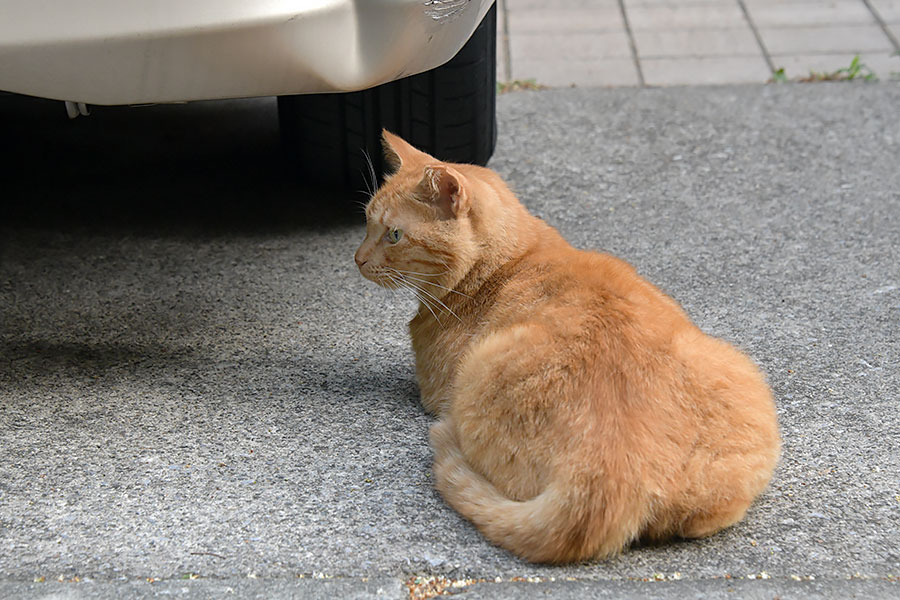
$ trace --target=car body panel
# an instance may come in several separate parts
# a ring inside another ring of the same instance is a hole
[[[453,57],[468,39],[492,4],[492,0],[216,0],[83,0],[74,3],[55,0],[0,0],[0,90],[89,104],[113,105],[362,90],[437,67]]]

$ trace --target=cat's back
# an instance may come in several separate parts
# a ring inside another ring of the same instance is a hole
[[[608,373],[619,371],[632,400],[667,399],[661,402],[652,401],[655,410],[667,414],[671,423],[681,423],[681,428],[687,431],[702,420],[707,434],[716,429],[718,439],[732,439],[737,431],[752,431],[746,444],[766,448],[766,460],[773,464],[778,451],[778,435],[772,395],[761,371],[747,355],[731,344],[701,331],[674,300],[644,278],[628,263],[612,255],[571,249],[544,254],[542,261],[549,264],[569,289],[554,299],[544,321],[573,339],[590,339],[589,358],[583,363]],[[648,407],[641,401],[630,404],[638,411]],[[575,325],[566,326],[567,319]]]
[[[627,262],[610,254],[573,248],[563,240],[550,237],[532,247],[531,251],[514,265],[514,272],[507,280],[505,302],[512,311],[519,310],[524,318],[538,317],[553,323],[574,322],[577,326],[605,330],[610,336],[638,336],[647,341],[657,338],[670,339],[681,332],[696,329],[677,303],[644,278]]]
[[[556,340],[555,349],[545,357],[549,361],[581,365],[583,371],[620,373],[625,386],[636,394],[648,397],[690,397],[701,404],[709,402],[763,407],[767,415],[771,410],[771,395],[762,373],[745,354],[730,344],[702,332],[674,300],[640,275],[630,264],[610,254],[575,249],[567,244],[552,242],[538,246],[516,266],[516,272],[507,286],[508,293],[496,311],[508,324],[529,323],[543,329]]]

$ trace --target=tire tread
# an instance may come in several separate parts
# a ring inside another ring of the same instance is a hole
[[[470,39],[453,59],[436,69],[359,92],[278,97],[278,106],[283,140],[302,173],[321,182],[338,183],[358,189],[368,177],[367,153],[379,177],[383,176],[384,167],[380,143],[381,128],[393,131],[417,147],[442,160],[485,165],[490,158],[496,142],[496,6],[492,6]]]

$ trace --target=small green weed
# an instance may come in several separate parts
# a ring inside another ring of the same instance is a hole
[[[502,94],[516,91],[529,90],[541,90],[546,89],[546,86],[537,83],[535,79],[527,79],[523,80],[515,80],[507,82],[497,82],[497,89],[498,93]]]
[[[775,71],[772,76],[770,80],[771,83],[785,83],[790,82],[785,72],[785,69],[782,67]]]
[[[852,81],[856,80],[871,81],[877,81],[878,77],[868,66],[861,62],[859,55],[855,55],[851,61],[848,67],[841,68],[830,72],[822,72],[810,71],[809,75],[805,77],[801,77],[790,80],[787,76],[784,68],[780,68],[774,72],[769,82],[772,83],[785,83],[791,81],[805,83],[827,81]]]

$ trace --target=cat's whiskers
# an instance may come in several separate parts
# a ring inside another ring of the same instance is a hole
[[[417,285],[413,282],[406,279],[402,280],[411,288],[428,297],[441,308],[457,319],[458,321],[462,322],[462,319],[437,297],[423,288]]]
[[[442,323],[427,299],[421,296],[416,289],[412,287],[402,280],[389,273],[386,273],[386,278],[396,287],[389,287],[385,286],[392,294],[396,294],[402,291],[408,291],[419,301],[420,305],[424,305],[433,316],[440,326],[443,327]]]
[[[401,271],[391,267],[386,267],[387,271],[393,275],[393,281],[400,280],[410,288],[418,292],[417,296],[421,300],[423,294],[429,298],[439,307],[453,316],[462,323],[462,319],[439,298],[415,282],[420,282],[424,284],[430,285],[465,296],[466,295],[433,282],[409,276],[404,276]]]
[[[411,275],[432,276],[434,277],[446,274],[450,271],[448,269],[442,272],[436,273],[424,273],[412,271],[408,271],[395,268],[391,267],[389,268],[395,272],[400,273],[404,275]]]
[[[406,279],[414,281],[419,282],[439,288],[451,293],[457,294],[466,298],[471,299],[471,296],[445,286],[438,284],[434,282],[419,278],[408,275],[404,272],[394,269],[392,270],[403,274],[404,279]]]
[[[377,175],[376,175],[373,163],[366,149],[362,149],[362,150],[368,169],[367,175],[371,178],[371,184],[368,176],[366,179],[366,184],[369,191],[369,197],[373,196],[378,186],[377,183]]]
[[[420,302],[420,303],[426,307],[436,320],[440,327],[443,327],[443,324],[437,315],[434,308],[432,307],[430,303],[415,290],[411,288],[408,288],[413,294]]]
[[[388,272],[386,274],[389,280],[399,286],[411,292],[419,301],[423,305],[428,309],[441,327],[444,327],[431,305],[423,295],[421,294],[419,289],[397,276]]]
[[[387,274],[390,280],[396,284],[410,291],[431,313],[442,328],[443,324],[437,315],[436,311],[441,312],[446,311],[461,322],[461,320],[450,308],[434,295],[421,287],[397,274],[389,273],[395,269],[388,268]]]
[[[371,194],[368,200],[355,200],[354,203],[359,207],[361,211],[365,214],[366,209],[371,198]],[[367,193],[362,190],[359,190],[359,193]]]

